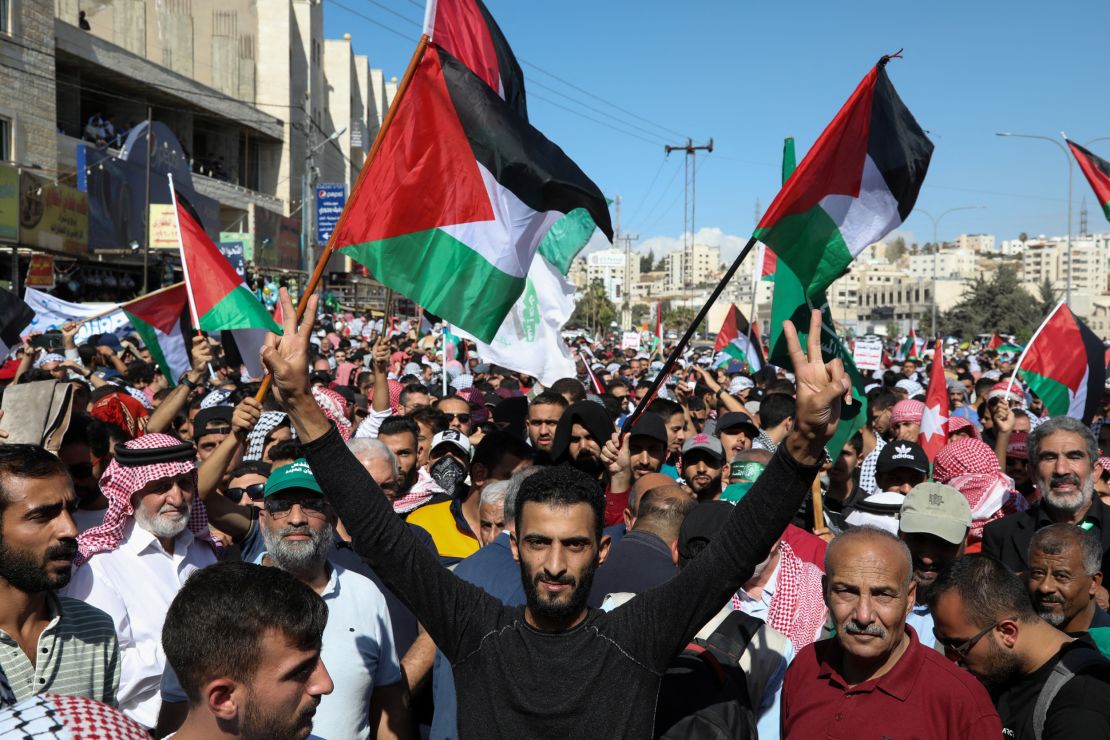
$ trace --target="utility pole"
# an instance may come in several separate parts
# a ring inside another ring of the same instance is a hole
[[[621,227],[621,210],[622,198],[618,194],[615,199],[616,209],[616,222],[614,234],[614,245],[619,249],[623,241],[624,248],[624,275],[622,289],[622,306],[620,323],[623,329],[627,330],[631,328],[632,321],[631,316],[632,280],[631,254],[630,244],[640,236],[633,234],[625,234]]]
[[[152,107],[148,105],[147,109],[146,146],[145,191],[144,237],[143,242],[143,264],[142,295],[148,294],[149,285],[149,264],[151,221],[151,162],[153,150],[152,117]]]
[[[687,291],[687,303],[689,303],[689,295],[688,290],[691,283],[691,255],[693,243],[693,233],[695,228],[696,188],[696,151],[703,150],[710,154],[713,150],[713,141],[712,136],[705,145],[695,146],[689,137],[684,145],[665,145],[665,154],[669,155],[672,151],[682,151],[686,156],[684,164],[684,224],[683,247],[683,286]]]

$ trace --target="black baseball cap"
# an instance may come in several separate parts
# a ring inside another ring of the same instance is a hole
[[[224,428],[230,428],[232,419],[232,407],[220,405],[202,409],[197,413],[193,423],[194,430],[193,439],[199,439],[207,434],[222,433]]]
[[[718,432],[737,427],[745,427],[751,432],[751,436],[756,436],[759,432],[758,427],[750,416],[742,412],[733,412],[724,413],[718,420],[716,428]]]
[[[658,415],[649,411],[641,415],[641,416],[631,428],[629,432],[629,436],[643,436],[652,438],[661,441],[664,445],[668,444],[669,439],[663,419]]]
[[[896,440],[885,445],[880,453],[876,463],[876,473],[882,473],[901,468],[913,470],[928,475],[930,470],[928,457],[923,449],[915,443]]]
[[[680,563],[684,564],[692,559],[708,545],[716,534],[726,523],[734,508],[733,504],[718,499],[700,503],[692,509],[682,522],[677,542]]]

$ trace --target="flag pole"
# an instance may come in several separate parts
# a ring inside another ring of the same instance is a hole
[[[757,253],[757,257],[754,263],[752,277],[752,295],[751,312],[748,317],[747,343],[749,349],[751,346],[751,340],[754,323],[756,319],[757,303],[757,293],[761,277],[762,267],[764,256],[765,245],[761,247]],[[759,258],[763,255],[763,259]]]
[[[113,307],[92,315],[83,318],[77,321],[78,325],[107,316],[119,310],[121,310],[127,305],[146,298],[155,296],[160,294],[177,288],[183,284],[182,281],[141,295],[131,300],[120,303]]]
[[[1009,380],[1006,391],[1007,396],[1008,396],[1014,384],[1014,380],[1018,375],[1021,365],[1030,349],[1039,335],[1055,314],[1059,311],[1061,307],[1066,305],[1066,301],[1062,299],[1048,315],[1029,340],[1022,352]]]
[[[336,236],[340,231],[348,215],[354,194],[361,186],[381,146],[414,75],[418,65],[423,56],[429,40],[429,35],[423,34],[417,44],[416,48],[394,97],[351,191],[352,197],[348,198],[324,249],[319,256],[316,266],[296,306],[296,317],[298,325],[304,315],[308,299],[316,290],[333,251]],[[255,398],[261,402],[269,390],[272,379],[268,373],[263,379]]]
[[[177,234],[180,254],[190,314],[196,332],[199,336],[201,332],[200,322],[195,303],[188,265],[186,258],[175,190],[172,171],[168,175],[170,193],[177,227]]]
[[[676,361],[682,354],[696,330],[704,320],[710,309],[733,277],[743,261],[757,243],[757,239],[753,235],[748,241],[677,343],[666,360],[663,367],[653,380],[647,393],[622,427],[622,438],[640,417],[657,392],[659,387],[672,370]]]

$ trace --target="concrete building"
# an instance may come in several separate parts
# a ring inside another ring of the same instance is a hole
[[[610,248],[593,252],[586,257],[586,285],[599,281],[604,285],[606,293],[610,300],[618,304],[624,301],[625,285],[636,285],[640,280],[640,263],[638,254],[630,252],[627,257],[623,249]]]
[[[958,249],[962,251],[968,251],[978,253],[989,253],[995,251],[995,236],[990,234],[963,234],[958,237],[957,244]]]
[[[668,253],[664,259],[667,289],[677,292],[701,286],[709,281],[712,274],[721,272],[721,257],[719,247],[713,247],[702,244],[694,244],[688,249],[679,249]]]
[[[1072,238],[1071,257],[1074,261],[1071,271],[1072,295],[1081,294],[1092,297],[1099,296],[1110,288],[1110,234],[1097,234]],[[1051,239],[1030,240],[1021,256],[1024,284],[1039,286],[1046,280],[1050,281],[1059,294],[1066,290],[1069,273],[1069,258],[1066,239],[1055,237]]]
[[[55,69],[53,35],[54,19],[53,7],[47,2],[0,2],[0,86],[5,92],[0,101],[0,162],[15,162],[52,170],[57,162]]]
[[[911,255],[908,259],[908,273],[913,278],[923,278],[932,279],[935,273],[936,277],[970,279],[978,274],[977,253],[965,248],[941,250],[937,255],[930,254],[919,254]]]

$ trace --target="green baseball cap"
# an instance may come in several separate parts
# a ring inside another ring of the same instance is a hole
[[[927,481],[912,488],[905,497],[900,512],[900,531],[906,533],[922,533],[931,534],[953,544],[958,544],[965,540],[972,521],[972,513],[968,502],[961,492],[950,486],[931,481]]]
[[[298,489],[322,495],[322,490],[315,478],[309,465],[305,459],[299,458],[292,463],[278,468],[273,471],[267,481],[264,490],[264,497],[268,497],[279,492]]]

